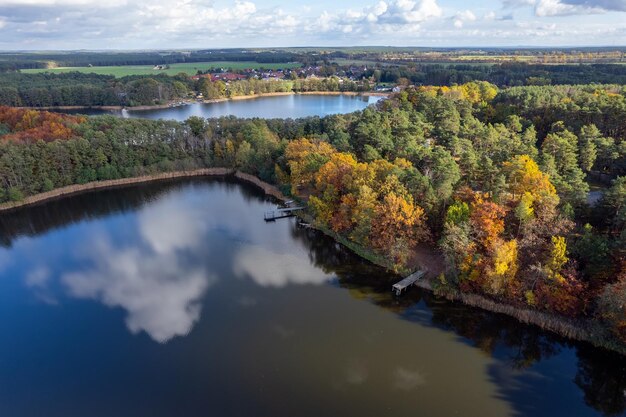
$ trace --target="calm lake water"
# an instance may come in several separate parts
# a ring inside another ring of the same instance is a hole
[[[354,256],[319,233],[299,227],[293,218],[265,224],[262,213],[275,205],[253,187],[225,180],[200,179],[136,186],[79,195],[0,216],[0,332],[0,415],[21,417],[148,416],[326,416],[574,416],[625,415],[626,361],[622,357],[583,344],[573,343],[508,318],[437,299],[414,288],[398,300],[391,295],[390,284],[396,278]]]
[[[167,119],[183,121],[192,116],[198,116],[206,118],[215,118],[225,116],[234,116],[242,118],[298,118],[312,116],[324,116],[332,114],[343,114],[362,110],[369,105],[377,102],[382,98],[377,96],[322,95],[290,95],[286,96],[262,97],[253,99],[226,101],[215,103],[196,103],[172,108],[145,110],[129,110],[110,112],[93,109],[74,111],[72,112],[92,115],[107,114],[116,114],[125,117],[156,119]]]

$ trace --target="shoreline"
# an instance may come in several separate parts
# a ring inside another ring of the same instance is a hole
[[[67,110],[90,110],[117,111],[125,110],[132,111],[159,110],[163,109],[180,107],[197,103],[202,104],[210,104],[230,101],[249,100],[260,98],[296,95],[317,95],[338,96],[343,95],[347,96],[380,97],[387,97],[392,93],[370,91],[362,92],[345,91],[347,92],[335,91],[318,91],[296,92],[281,92],[254,94],[203,100],[200,101],[194,100],[187,101],[183,100],[175,100],[165,104],[134,106],[134,107],[115,105],[105,106],[45,106],[41,107],[25,106],[18,106],[14,108],[21,109],[46,111]]]
[[[29,196],[20,201],[12,202],[7,202],[0,204],[0,214],[18,209],[45,203],[49,201],[71,196],[77,194],[98,190],[115,188],[125,186],[172,179],[197,177],[204,176],[226,176],[235,174],[235,170],[227,168],[207,168],[188,171],[178,171],[111,180],[94,181],[89,183],[72,185],[59,188]]]
[[[481,295],[454,291],[438,291],[432,284],[432,277],[416,281],[416,286],[446,299],[493,313],[506,315],[515,319],[524,324],[535,325],[542,329],[572,340],[589,343],[594,346],[626,355],[626,347],[619,344],[599,322],[591,319],[574,320],[537,310],[527,309],[495,301]],[[0,214],[11,211],[86,192],[166,180],[199,177],[223,177],[232,176],[242,181],[256,186],[266,194],[284,202],[289,199],[277,187],[264,181],[253,175],[229,168],[205,168],[189,171],[179,171],[112,180],[97,181],[84,184],[72,185],[33,195],[19,201],[0,204]],[[367,248],[361,248],[341,237],[310,224],[314,229],[332,238],[360,257],[381,267],[389,269],[384,261],[377,260]]]
[[[19,109],[32,110],[46,111],[65,110],[87,110],[92,109],[113,111],[114,110],[121,110],[125,108],[124,106],[116,106],[113,105],[109,106],[44,106],[40,107],[32,106],[18,106],[13,108]]]
[[[431,292],[436,296],[441,297],[453,302],[459,302],[464,305],[476,308],[496,314],[502,314],[512,318],[523,324],[537,326],[543,330],[551,332],[570,340],[588,343],[597,348],[605,349],[626,356],[626,347],[614,338],[608,329],[602,326],[600,322],[589,318],[577,319],[572,319],[542,311],[519,307],[514,305],[498,302],[479,294],[469,293],[463,293],[457,290],[449,292],[439,291],[432,286],[432,278],[419,280],[414,284],[421,289]]]
[[[59,188],[29,196],[20,201],[0,203],[0,214],[12,211],[87,192],[114,188],[173,179],[180,179],[198,177],[220,177],[233,176],[238,179],[254,185],[266,193],[265,194],[273,197],[283,202],[289,199],[275,186],[265,182],[253,175],[249,174],[230,168],[214,167],[216,168],[205,168],[188,171],[178,171],[110,180],[95,181],[83,184],[72,185]]]
[[[21,109],[32,110],[47,111],[70,110],[97,110],[110,111],[133,110],[131,111],[140,110],[138,111],[144,110],[163,109],[179,107],[186,105],[195,103],[197,101],[185,101],[177,100],[164,104],[136,106],[133,107],[116,105],[94,106],[45,106],[41,107],[25,106],[19,106],[14,108]],[[181,102],[185,104],[177,104]]]

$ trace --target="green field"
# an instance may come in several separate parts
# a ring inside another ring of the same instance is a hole
[[[389,65],[383,62],[371,60],[354,59],[344,58],[333,58],[329,62],[334,62],[341,66],[354,65],[360,66],[363,65],[368,66],[385,65]]]
[[[76,71],[86,73],[92,73],[104,75],[112,75],[116,77],[121,77],[131,75],[156,75],[160,74],[175,75],[182,72],[191,75],[195,75],[199,69],[203,71],[212,68],[224,68],[243,69],[254,68],[275,69],[296,68],[301,66],[301,63],[260,63],[252,61],[216,61],[212,62],[182,63],[170,64],[170,69],[160,70],[155,70],[153,65],[129,66],[110,66],[88,67],[62,67],[50,69],[26,69],[20,71],[26,73],[40,73],[44,72],[57,73],[62,73]]]

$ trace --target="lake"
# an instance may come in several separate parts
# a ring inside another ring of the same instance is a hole
[[[0,332],[0,415],[25,417],[142,416],[338,416],[576,416],[625,415],[626,360],[618,355],[564,339],[503,316],[438,299],[416,288],[399,298],[392,297],[390,286],[397,278],[364,261],[316,231],[299,226],[294,218],[265,223],[262,214],[276,205],[252,186],[223,179],[195,179],[142,185],[83,194],[0,215]]]
[[[215,118],[225,116],[234,116],[242,118],[299,118],[311,116],[325,116],[333,114],[343,114],[362,110],[371,104],[378,102],[382,98],[378,96],[325,95],[286,95],[282,96],[272,96],[241,100],[231,100],[213,103],[194,103],[182,106],[159,109],[141,110],[106,111],[95,109],[85,109],[71,112],[91,115],[110,114],[115,114],[127,117],[153,119],[166,119],[183,121],[192,116],[197,116],[205,118]]]

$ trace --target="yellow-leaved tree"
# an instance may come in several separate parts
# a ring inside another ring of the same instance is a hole
[[[414,205],[411,197],[402,197],[390,192],[384,196],[383,200],[376,209],[369,240],[377,250],[391,257],[397,265],[406,263],[410,246],[428,237],[428,229],[426,228],[424,211],[421,207]]]
[[[289,142],[285,152],[290,172],[290,178],[292,193],[297,195],[300,189],[313,186],[315,176],[319,170],[321,166],[327,162],[332,154],[336,152],[334,148],[329,144],[325,142],[313,142],[308,139],[301,139]]]

